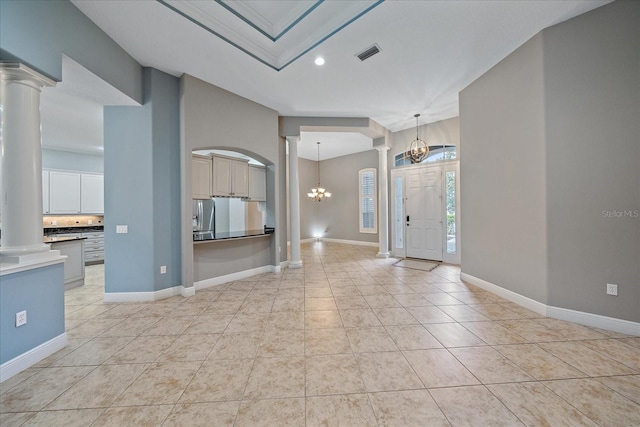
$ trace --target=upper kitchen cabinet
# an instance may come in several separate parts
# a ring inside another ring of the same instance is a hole
[[[262,166],[253,165],[249,165],[248,169],[249,173],[249,182],[248,199],[251,201],[266,201],[266,168]]]
[[[104,176],[100,174],[81,174],[81,185],[80,189],[81,211],[83,213],[95,213],[100,214],[104,213]]]
[[[248,197],[249,193],[249,170],[248,161],[246,160],[214,155],[212,158],[212,195],[220,197]]]
[[[49,214],[77,214],[81,212],[81,174],[77,173],[67,172],[49,171]]]
[[[192,156],[192,199],[209,199],[212,195],[212,160],[210,156],[205,156],[194,154]]]
[[[99,174],[48,170],[42,170],[42,177],[43,214],[49,214],[53,215],[62,214],[77,214],[81,213],[94,214],[104,214],[104,178],[103,174]]]

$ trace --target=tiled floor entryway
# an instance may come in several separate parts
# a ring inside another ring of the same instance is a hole
[[[191,298],[176,297],[154,303],[102,304],[101,266],[90,267],[86,285],[66,293],[68,347],[0,385],[0,425],[5,426],[30,425],[57,426],[149,425],[178,426],[317,426],[324,425],[361,426],[546,426],[640,426],[640,339],[539,316],[490,293],[459,281],[459,268],[443,265],[430,272],[393,267],[394,260],[375,259],[375,248],[316,242],[303,245],[304,269],[257,276],[201,291]]]

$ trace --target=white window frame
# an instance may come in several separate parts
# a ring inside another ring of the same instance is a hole
[[[377,224],[378,222],[378,217],[377,213],[378,207],[377,180],[377,172],[376,168],[366,168],[359,171],[358,178],[358,186],[359,196],[358,200],[359,210],[359,229],[360,233],[376,234],[378,230]],[[364,227],[363,220],[362,201],[364,197],[369,198],[373,198],[373,227]],[[363,193],[362,178],[364,174],[368,174],[373,173],[373,194],[369,195],[369,194],[364,195]]]

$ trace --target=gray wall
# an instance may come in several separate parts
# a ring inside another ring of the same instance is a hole
[[[464,272],[543,303],[547,303],[546,268],[547,252],[545,194],[544,98],[542,59],[542,35],[537,35],[461,92],[460,96],[461,158],[460,162],[461,222],[461,259]]]
[[[312,188],[316,187],[317,183],[317,162],[302,158],[298,158],[298,169],[300,196],[300,239],[307,239],[316,237],[317,233],[322,232],[321,236],[326,237],[324,234],[324,227],[320,228],[319,219],[320,217],[319,212],[321,207],[319,204],[308,199],[307,194]],[[323,184],[327,189],[331,190],[328,184]],[[287,182],[287,194],[289,194],[288,180]]]
[[[640,91],[640,2],[614,2],[543,31],[460,93],[461,146],[462,270],[467,273],[550,305],[633,321],[640,321],[640,220],[634,212],[640,208]],[[605,296],[606,282],[619,284],[619,297]],[[606,212],[616,211],[631,213],[619,218],[607,218]]]
[[[79,171],[83,172],[104,173],[104,156],[69,152],[59,150],[47,149],[42,149],[42,167],[45,169],[55,169]]]
[[[284,179],[284,170],[279,160],[281,156],[280,138],[278,136],[278,112],[188,75],[183,75],[181,79],[181,134],[182,176],[182,205],[183,227],[182,244],[184,271],[183,283],[189,287],[194,280],[192,264],[194,257],[191,224],[191,152],[196,149],[217,148],[244,153],[260,161],[267,166],[267,225],[276,227],[276,236],[270,239],[269,263],[261,265],[279,265],[281,248],[279,234],[286,225],[276,221],[280,220],[279,211],[284,209],[284,200],[276,190],[280,185],[280,180]],[[238,271],[254,268],[257,260],[263,262],[262,255],[253,250],[253,246],[259,244],[250,239],[240,241],[245,248],[245,255],[242,262],[234,264]],[[286,246],[282,251],[282,258],[286,260]]]
[[[202,243],[194,245],[193,257],[194,275],[194,280],[199,281],[253,269],[270,265],[272,240],[276,237],[274,235],[261,237],[235,240],[237,239],[206,243]]]
[[[105,171],[105,225],[105,291],[109,293],[124,292],[149,292],[180,285],[181,265],[179,241],[181,224],[180,212],[179,123],[179,79],[147,67],[144,72],[145,101],[141,107],[105,107],[104,119]],[[116,225],[128,225],[128,234],[116,234]],[[160,265],[167,265],[167,274],[160,275]]]
[[[17,60],[27,64],[58,81],[62,81],[62,52],[75,61],[138,102],[142,102],[142,71],[140,65],[127,53],[71,3],[65,0],[49,1],[0,1],[0,59]]]
[[[631,320],[640,321],[640,221],[638,214],[640,200],[640,2],[619,1],[598,9],[544,31],[544,47],[547,165],[548,267],[549,301],[551,305]],[[618,298],[605,295],[606,282],[618,284]],[[631,211],[631,216],[607,217],[602,211]]]
[[[310,229],[311,233],[317,232],[321,233],[321,237],[367,242],[378,242],[378,234],[364,233],[359,233],[359,178],[358,173],[362,168],[378,168],[378,152],[374,150],[367,151],[325,160],[320,163],[321,183],[328,191],[332,192],[331,200],[326,203],[317,203],[310,201],[306,195],[311,187],[302,187],[301,201],[311,205],[316,214],[314,224],[307,224],[306,229]],[[313,167],[312,176],[316,176],[316,162],[311,162]]]
[[[452,118],[418,126],[418,135],[429,145],[452,145],[459,146],[460,140],[460,124],[459,117]],[[391,133],[389,140],[391,148],[388,152],[388,161],[389,168],[394,168],[394,156],[402,152],[406,151],[410,143],[415,139],[416,133],[415,126],[404,130]]]

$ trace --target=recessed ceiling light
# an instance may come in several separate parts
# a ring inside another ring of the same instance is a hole
[[[325,64],[325,62],[324,58],[320,57],[317,57],[315,60],[315,64],[319,66],[321,66]]]

